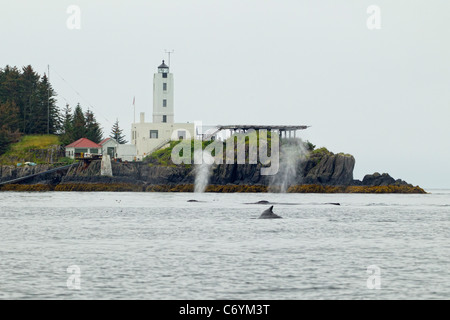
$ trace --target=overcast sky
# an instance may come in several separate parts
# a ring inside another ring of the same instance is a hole
[[[20,0],[14,1],[0,0],[0,67],[8,65],[21,67],[30,64],[42,75],[50,64],[50,76],[61,107],[67,102],[73,106],[79,101],[85,108],[92,107],[107,135],[116,117],[129,138],[133,116],[132,100],[136,96],[136,113],[146,112],[146,119],[151,122],[152,102],[152,77],[162,59],[167,60],[165,49],[176,51],[170,58],[175,84],[175,122],[200,121],[206,124],[277,124],[308,125],[313,126],[302,133],[303,138],[337,153],[342,152],[353,154],[356,159],[355,178],[362,179],[366,173],[387,172],[394,177],[428,188],[450,187],[450,38],[450,1],[312,0],[307,1],[229,0],[224,1],[156,0],[110,1]],[[369,30],[366,26],[368,5],[377,5],[381,10],[381,30]],[[69,29],[65,23],[70,16],[66,11],[71,4],[81,8],[81,29]]]

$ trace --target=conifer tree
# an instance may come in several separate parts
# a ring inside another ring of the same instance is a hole
[[[19,130],[20,122],[18,115],[19,115],[19,111],[17,106],[12,102],[7,102],[5,103],[0,103],[0,154],[3,154],[8,148],[9,144],[18,141],[20,136]]]
[[[78,103],[74,111],[72,125],[72,137],[74,141],[75,141],[82,138],[86,138],[86,132],[87,134],[86,125],[86,121],[81,107],[79,103]]]
[[[112,127],[110,137],[114,139],[120,144],[125,144],[129,141],[126,141],[124,136],[122,132],[124,131],[121,129],[120,128],[118,119],[116,119],[116,121]]]
[[[23,134],[31,134],[39,132],[41,124],[46,118],[38,108],[38,99],[37,88],[41,77],[33,70],[31,66],[22,67],[22,73],[20,77],[18,89],[20,94],[15,101],[19,107],[20,107],[23,121]],[[43,127],[40,129],[44,130],[47,129]],[[46,97],[45,101],[47,101]]]
[[[102,130],[93,113],[93,112],[88,109],[85,114],[86,128],[86,138],[96,143],[98,143],[103,140],[103,134]]]
[[[68,103],[66,106],[64,109],[62,118],[63,117],[60,135],[60,140],[62,144],[64,146],[69,144],[75,141],[73,138],[73,118],[72,111]]]
[[[23,134],[46,134],[48,131],[51,135],[57,133],[60,128],[59,110],[56,104],[56,95],[46,75],[42,76],[35,72],[32,67],[29,65],[20,69],[8,66],[0,70],[0,103],[12,102],[18,107],[17,116],[20,121],[19,131]]]
[[[54,98],[56,95],[48,79],[45,73],[40,82],[38,83],[37,88],[38,102],[37,107],[38,117],[41,121],[40,120],[39,126],[35,133],[41,134],[43,133],[56,134],[59,130],[61,126],[61,119],[59,114],[59,110],[56,104],[56,99]]]

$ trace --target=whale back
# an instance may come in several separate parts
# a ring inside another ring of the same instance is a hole
[[[274,213],[273,212],[273,206],[271,206],[271,207],[263,211],[263,212],[259,218],[260,219],[271,219],[282,218]]]

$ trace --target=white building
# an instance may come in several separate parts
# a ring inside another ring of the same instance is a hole
[[[116,152],[118,144],[116,140],[108,137],[100,142],[99,144],[102,148],[102,154],[104,155],[108,154],[110,157],[112,159],[116,157]]]
[[[168,144],[171,140],[186,139],[191,139],[195,138],[195,128],[194,123],[175,123],[174,114],[174,87],[173,74],[169,72],[169,66],[163,62],[158,68],[158,72],[154,74],[153,83],[153,123],[145,122],[145,113],[140,113],[140,122],[132,124],[132,136],[131,143],[136,146],[137,160],[141,160],[146,156],[150,154],[156,149]]]
[[[102,155],[102,146],[86,138],[82,138],[70,144],[65,147],[66,156],[72,159],[77,158],[81,158],[90,157],[93,155]]]
[[[136,146],[132,144],[118,144],[117,148],[117,152],[116,156],[123,161],[127,161],[131,162],[137,160],[136,151]]]
[[[120,159],[123,161],[136,161],[136,145],[132,144],[119,144],[115,139],[111,138],[107,138],[102,141],[98,144],[102,147],[102,154],[104,155],[108,154],[111,159]]]

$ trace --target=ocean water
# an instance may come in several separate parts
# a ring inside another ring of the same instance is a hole
[[[85,193],[57,192],[33,193],[0,192],[0,299],[450,299],[450,190],[430,190],[432,194],[421,195],[304,194]],[[284,219],[266,220],[256,219],[269,205],[246,204],[260,200],[275,202],[274,211]],[[193,198],[203,202],[186,202]],[[327,203],[340,202],[340,207]]]

